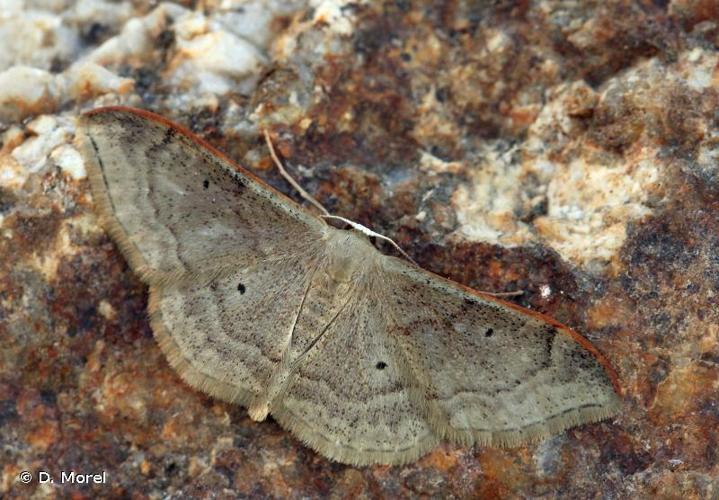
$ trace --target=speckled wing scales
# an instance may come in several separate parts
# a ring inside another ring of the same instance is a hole
[[[392,257],[381,257],[382,266],[365,270],[362,278],[351,291],[350,305],[297,364],[288,387],[272,408],[272,415],[310,446],[335,460],[361,465],[375,463],[400,464],[415,460],[444,439],[467,445],[515,446],[548,436],[572,426],[606,418],[617,412],[620,402],[614,390],[614,373],[597,351],[582,337],[554,321],[469,290]]]
[[[394,258],[387,258],[384,269],[388,335],[396,339],[416,384],[420,387],[418,402],[438,436],[460,443],[499,446],[514,446],[545,437],[575,425],[604,419],[618,412],[619,400],[615,391],[616,375],[600,354],[582,337],[555,321],[472,291]]]
[[[183,129],[147,112],[125,108],[101,108],[83,116],[80,130],[94,198],[106,227],[120,246],[132,266],[149,283],[178,276],[219,273],[223,270],[296,253],[319,238],[323,224],[282,195],[259,183],[246,172],[240,172],[223,155]]]
[[[192,134],[150,113],[124,108],[105,108],[85,115],[81,129],[94,197],[104,223],[132,265],[150,286],[150,310],[153,330],[170,363],[192,385],[222,399],[247,405],[251,418],[262,421],[269,413],[306,443],[328,457],[354,464],[403,463],[416,459],[445,438],[462,444],[515,445],[538,439],[571,426],[608,417],[617,411],[616,376],[600,354],[583,338],[557,322],[464,288],[395,258],[381,255],[363,236],[331,228],[232,163]]]
[[[293,329],[301,308],[316,261],[314,254],[299,254],[294,257],[256,264],[206,282],[183,280],[151,288],[149,306],[153,331],[169,362],[189,384],[220,399],[249,406],[253,398],[266,394],[271,377],[278,369],[292,339]]]
[[[297,316],[311,271],[322,252],[323,223],[302,210],[295,203],[255,179],[191,133],[148,112],[126,108],[101,108],[83,116],[80,131],[94,198],[102,220],[132,266],[150,286],[150,308],[153,330],[169,361],[190,384],[223,399],[248,405],[252,398],[266,390],[267,382],[279,363],[292,330],[291,320]]]
[[[325,333],[298,363],[287,389],[272,410],[273,416],[310,446],[326,456],[342,462],[363,465],[375,463],[398,464],[415,460],[437,445],[439,440],[429,424],[422,408],[412,395],[413,386],[396,339],[386,334],[381,296],[374,293],[374,284],[371,280],[358,283],[351,293],[351,300]]]

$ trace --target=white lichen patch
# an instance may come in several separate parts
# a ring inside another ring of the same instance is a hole
[[[57,0],[63,7],[53,10],[61,10],[64,6],[69,4],[70,9],[61,13],[61,14],[67,24],[74,25],[89,25],[96,23],[105,26],[121,26],[131,17],[138,14],[135,11],[136,5],[132,2],[119,2],[112,0],[76,0],[72,2],[65,0]]]
[[[626,239],[628,225],[650,214],[663,198],[662,174],[668,168],[660,153],[662,145],[652,122],[661,109],[657,104],[689,87],[700,92],[710,90],[716,77],[717,56],[696,49],[680,56],[676,63],[668,66],[656,60],[641,61],[633,68],[609,80],[597,92],[582,82],[563,84],[547,91],[548,101],[537,116],[520,148],[521,155],[498,157],[482,154],[484,161],[469,170],[471,182],[458,188],[452,198],[459,224],[456,235],[466,239],[510,246],[537,242],[549,246],[561,254],[563,258],[592,272],[602,272],[616,257]],[[603,105],[617,114],[614,123],[622,124],[624,110],[635,114],[626,126],[637,127],[627,137],[621,149],[602,150],[601,135],[591,135],[580,118],[592,116],[595,108]],[[716,165],[718,140],[708,132],[699,148],[696,167]],[[715,175],[711,168],[702,169],[703,175]]]
[[[84,60],[96,63],[102,66],[116,66],[120,64],[138,64],[145,61],[149,61],[155,46],[155,41],[161,32],[167,28],[170,20],[183,15],[188,11],[178,5],[163,3],[147,15],[139,18],[133,18],[127,21],[119,34],[107,40],[86,56]]]
[[[328,29],[340,35],[350,35],[354,32],[355,19],[351,9],[347,8],[350,4],[360,4],[364,3],[363,1],[343,0],[310,0],[310,5],[314,10],[313,24],[323,23],[327,25]]]
[[[207,9],[190,10],[176,3],[163,2],[150,10],[148,4],[94,0],[80,0],[76,2],[34,2],[30,8],[22,2],[5,2],[0,11],[0,45],[4,49],[0,57],[0,120],[18,121],[27,116],[53,112],[72,101],[80,103],[99,96],[130,94],[134,89],[135,81],[118,73],[156,63],[161,50],[167,50],[160,75],[164,84],[176,87],[178,92],[169,92],[169,106],[186,107],[188,103],[201,106],[200,99],[231,92],[250,93],[266,63],[265,51],[277,34],[276,16],[290,17],[306,7],[306,2],[297,0],[288,2],[271,0],[223,1]],[[331,21],[339,23],[348,16],[341,7],[331,8],[332,1],[320,9]],[[85,37],[96,29],[102,43],[95,47],[85,45]],[[165,48],[157,46],[162,34],[169,42]],[[104,39],[106,32],[115,34]]]
[[[241,8],[237,8],[238,2],[228,0],[220,2],[218,11],[214,18],[220,23],[223,29],[236,36],[249,42],[257,47],[266,47],[273,35],[270,26],[275,15],[286,8],[286,14],[297,9],[296,2],[289,1],[285,2],[268,2],[264,0],[247,0],[241,2]],[[268,3],[272,3],[271,7]]]
[[[134,89],[134,80],[117,76],[116,74],[97,64],[87,61],[82,61],[74,65],[63,75],[63,88],[66,96],[80,102],[90,97],[107,93],[126,94]]]
[[[50,155],[50,157],[58,167],[75,180],[79,180],[86,177],[86,171],[83,159],[79,151],[69,144],[63,144],[54,150]]]
[[[177,20],[175,27],[177,50],[170,64],[171,79],[178,86],[188,88],[196,88],[198,93],[208,93],[223,94],[229,91],[238,89],[248,91],[252,88],[265,59],[261,52],[249,41],[231,32],[222,29],[222,25],[207,18],[201,14],[188,12]]]
[[[131,26],[140,22],[136,20],[127,23],[122,33],[88,54],[83,54],[84,48],[81,42],[82,30],[91,26],[120,26],[134,13],[131,3],[104,2],[99,0],[82,0],[74,3],[60,2],[33,2],[28,5],[24,2],[3,2],[0,6],[0,45],[3,49],[0,55],[0,121],[18,121],[28,116],[54,112],[61,106],[73,100],[80,102],[86,98],[110,92],[125,93],[132,89],[132,80],[121,78],[103,65],[126,61],[125,57],[112,57],[117,51],[112,40],[122,39]],[[164,6],[154,10],[162,15]],[[124,44],[131,47],[138,44]]]
[[[36,173],[46,166],[51,155],[56,148],[67,144],[74,134],[74,127],[70,119],[61,119],[46,115],[42,115],[28,124],[26,129],[30,136],[21,144],[13,149],[11,153],[12,158],[29,173]]]
[[[56,75],[40,69],[23,66],[17,66],[0,73],[0,120],[17,121],[26,116],[54,112],[60,106],[70,100],[81,101],[93,96],[108,93],[126,94],[133,89],[134,83],[132,79],[120,77],[103,67],[89,61],[81,61],[62,73]]]
[[[14,66],[0,73],[0,120],[9,121],[19,120],[28,115],[54,109],[57,105],[60,93],[55,76],[45,70],[26,66]]]
[[[550,151],[561,150],[581,135],[581,125],[572,116],[590,113],[594,107],[599,97],[583,80],[561,84],[547,92],[549,101],[544,105],[529,129],[523,149],[531,155],[543,156]],[[540,160],[545,166],[551,162]],[[543,173],[552,173],[545,170],[545,172],[535,172],[541,175]]]
[[[49,70],[53,60],[59,60],[71,58],[78,50],[80,44],[78,33],[64,22],[63,17],[58,15],[50,9],[43,9],[26,6],[24,2],[5,1],[0,3],[0,68],[0,72],[17,65],[25,65],[42,69]]]
[[[2,134],[2,148],[0,151],[0,187],[11,190],[18,189],[23,185],[27,177],[27,170],[10,154],[14,149],[24,141],[24,132],[19,126],[12,126]]]
[[[310,75],[312,70],[309,66],[321,63],[326,55],[344,53],[351,48],[351,36],[355,30],[357,20],[352,7],[365,3],[366,0],[355,1],[349,0],[309,0],[309,6],[312,17],[294,16],[291,24],[272,40],[269,49],[273,60],[284,62],[293,58],[300,71],[307,72],[306,76]]]
[[[0,187],[12,190],[15,189],[19,189],[26,181],[28,172],[22,165],[9,154],[0,154]]]
[[[708,88],[715,87],[719,84],[719,56],[716,52],[707,50],[697,47],[688,52],[683,54],[678,63],[679,69],[679,77],[684,79],[687,85],[694,90],[701,91]]]
[[[627,223],[638,219],[652,212],[646,203],[652,192],[656,190],[660,174],[660,165],[651,160],[657,151],[647,149],[637,156],[642,159],[632,163],[620,163],[616,165],[604,165],[591,162],[584,158],[578,158],[557,171],[547,186],[547,215],[536,218],[534,222],[535,234],[569,260],[598,271],[603,265],[608,263],[625,242]]]
[[[456,212],[459,228],[450,238],[494,243],[509,246],[521,245],[530,241],[532,237],[526,224],[517,220],[514,214],[523,201],[520,177],[522,172],[521,165],[513,161],[511,153],[504,153],[498,150],[487,148],[478,156],[483,159],[477,164],[466,168],[471,181],[467,184],[460,185],[454,193],[451,200]]]

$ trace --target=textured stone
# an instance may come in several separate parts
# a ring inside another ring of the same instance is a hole
[[[475,2],[221,1],[161,3],[52,0],[4,3],[0,31],[0,381],[0,495],[7,498],[250,496],[303,497],[439,496],[444,497],[623,497],[712,498],[719,494],[719,307],[719,131],[715,116],[719,101],[719,9],[709,1],[633,2]],[[83,168],[73,147],[74,119],[83,109],[118,103],[149,108],[184,124],[277,187],[295,196],[271,165],[259,130],[269,129],[293,176],[331,210],[392,237],[424,267],[472,287],[492,291],[524,290],[515,302],[549,314],[585,333],[617,368],[624,391],[625,411],[612,421],[577,428],[537,444],[514,450],[468,449],[444,445],[409,466],[354,468],[329,462],[301,445],[274,423],[253,424],[242,409],[212,400],[184,385],[158,351],[146,318],[146,292],[96,221]],[[16,477],[22,471],[108,472],[106,485],[22,485]]]

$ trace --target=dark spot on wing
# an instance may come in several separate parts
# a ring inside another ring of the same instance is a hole
[[[488,328],[485,332],[485,337],[490,337],[494,334],[494,330],[492,328]]]
[[[376,364],[376,368],[379,370],[382,370],[386,368],[387,366],[387,364],[385,362],[381,361]]]
[[[239,294],[243,294],[246,292],[246,288],[244,284],[243,283],[239,283],[237,287],[237,290],[241,293]]]
[[[205,179],[203,182],[203,187],[204,189],[208,189],[209,187],[209,180]]]
[[[554,342],[556,337],[558,333],[557,329],[551,326],[549,326],[547,330],[545,349],[546,354],[548,358],[551,358],[551,354]]]
[[[176,134],[176,130],[174,128],[170,127],[166,129],[163,139],[162,144],[166,145],[172,142],[173,139]]]

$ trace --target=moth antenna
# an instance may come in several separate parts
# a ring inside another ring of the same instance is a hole
[[[510,297],[519,296],[524,294],[524,290],[519,290],[504,292],[491,292],[479,290],[480,292],[485,294],[497,297]]]
[[[357,230],[370,237],[375,237],[387,241],[404,256],[407,260],[416,265],[418,265],[394,240],[381,234],[375,232],[360,224],[345,218],[339,216],[331,215],[327,209],[313,197],[302,188],[286,170],[276,154],[275,150],[267,129],[263,129],[263,133],[271,156],[280,173],[283,177],[304,199],[312,204],[322,212],[322,217],[325,218],[340,220],[348,224]]]
[[[304,199],[312,204],[317,208],[325,215],[330,215],[327,209],[313,197],[302,188],[285,169],[282,163],[277,156],[272,142],[267,129],[263,129],[263,133],[270,152],[270,154],[275,164],[283,177]]]
[[[410,262],[419,267],[417,263],[392,239],[370,229],[363,225],[340,216],[326,214],[321,216],[326,219],[333,219],[342,221],[369,237],[373,237],[381,239],[388,242],[404,256]]]

